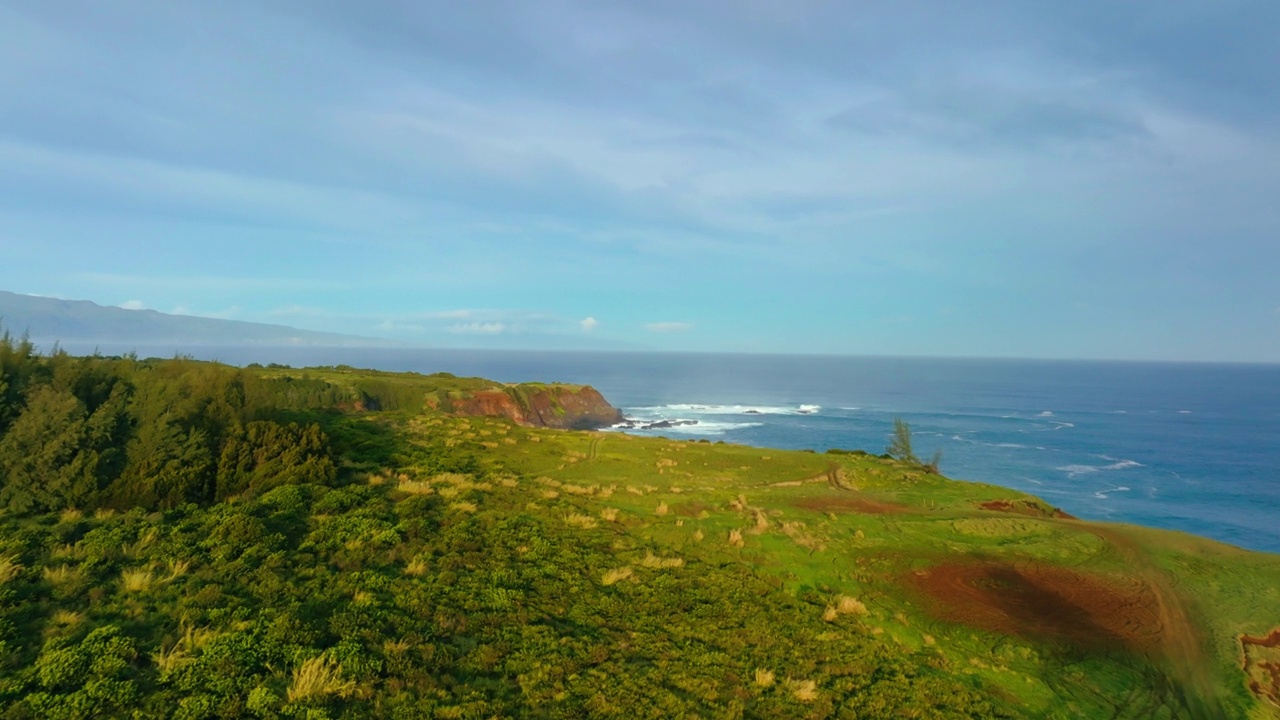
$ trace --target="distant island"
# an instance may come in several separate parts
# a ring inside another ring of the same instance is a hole
[[[44,348],[58,343],[83,347],[97,345],[114,347],[129,346],[146,347],[261,346],[386,347],[396,345],[390,340],[305,330],[287,326],[162,313],[154,310],[103,306],[90,301],[58,299],[0,291],[0,325],[18,335],[25,335]]]
[[[0,347],[0,709],[12,718],[235,717],[283,718],[696,717],[823,718],[1268,718],[1280,708],[1280,556],[1246,551],[1186,534],[1073,519],[1037,497],[997,486],[949,480],[912,455],[905,423],[889,449],[804,452],[573,429],[617,425],[622,415],[591,387],[333,367],[232,366],[191,360],[36,353],[31,343],[4,336]]]

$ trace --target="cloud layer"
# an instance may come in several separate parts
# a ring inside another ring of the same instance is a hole
[[[1089,1],[1046,5],[982,0],[961,7],[939,2],[515,2],[347,4],[325,0],[184,5],[142,0],[127,7],[84,2],[0,5],[0,243],[6,252],[0,288],[112,302],[142,297],[150,308],[235,309],[236,317],[427,342],[454,342],[461,336],[520,344],[595,341],[673,349],[1280,360],[1273,309],[1280,298],[1271,268],[1280,267],[1280,63],[1273,36],[1280,14],[1276,3],[1191,1],[1145,6]]]

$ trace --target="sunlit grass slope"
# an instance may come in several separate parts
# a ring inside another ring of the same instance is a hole
[[[290,412],[324,427],[338,465],[334,484],[284,484],[201,507],[0,516],[0,697],[7,717],[428,717],[1261,718],[1275,717],[1272,629],[1280,625],[1280,557],[1243,551],[1187,535],[1063,518],[1038,499],[1000,487],[953,481],[875,455],[793,452],[711,443],[517,427],[504,419],[454,417],[427,409],[406,392],[398,412]],[[380,382],[418,388],[419,380],[332,370],[345,388]],[[283,370],[254,370],[279,381]]]

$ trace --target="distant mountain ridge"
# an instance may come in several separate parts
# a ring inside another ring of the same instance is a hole
[[[170,345],[183,347],[252,345],[261,346],[386,347],[397,343],[382,339],[306,330],[280,325],[161,313],[154,310],[134,310],[111,306],[102,306],[90,301],[66,300],[0,291],[0,327],[15,335],[26,334],[40,346],[101,344],[110,346],[133,345],[145,347]]]

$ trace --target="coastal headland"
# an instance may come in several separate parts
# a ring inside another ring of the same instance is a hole
[[[233,367],[191,361],[23,356],[9,343],[4,358],[5,380],[26,383],[20,398],[6,391],[0,457],[7,467],[0,520],[4,661],[0,699],[14,717],[122,716],[129,709],[270,717],[319,716],[574,716],[1267,718],[1276,716],[1280,556],[1243,550],[1186,534],[1072,518],[1036,497],[998,486],[950,480],[911,463],[857,450],[815,453],[572,429],[617,424],[622,415],[590,387],[331,368]],[[47,428],[74,428],[90,446],[109,408],[126,454],[79,494],[26,495],[18,450],[61,479],[85,472],[86,454],[54,462]]]

